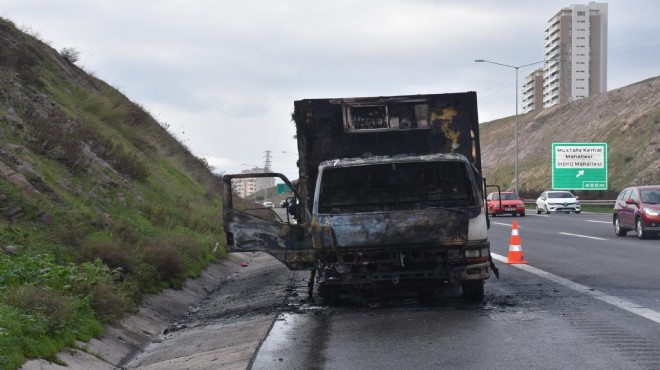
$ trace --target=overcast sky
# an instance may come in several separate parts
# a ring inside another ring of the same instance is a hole
[[[543,35],[548,20],[564,7],[572,5],[570,1],[454,0],[336,0],[332,1],[296,0],[226,0],[0,0],[0,15],[59,50],[72,46],[81,53],[78,65],[117,88],[134,101],[144,106],[157,120],[170,125],[170,132],[200,157],[206,157],[218,172],[233,173],[249,168],[245,165],[263,166],[266,151],[271,150],[273,170],[297,179],[295,130],[291,118],[294,100],[304,99],[477,91],[480,123],[515,114],[515,69],[473,61],[479,58],[510,65],[519,66],[543,60]],[[660,1],[610,0],[609,4],[608,91],[660,74]],[[519,80],[524,78],[537,65],[519,69]]]

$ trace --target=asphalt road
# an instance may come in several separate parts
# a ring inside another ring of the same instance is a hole
[[[388,301],[368,306],[347,306],[328,308],[302,302],[289,308],[280,315],[253,361],[251,369],[561,369],[660,369],[660,269],[656,268],[660,257],[660,240],[638,240],[634,233],[622,238],[614,235],[609,214],[573,214],[529,215],[518,220],[523,252],[528,265],[509,265],[498,261],[501,274],[500,279],[491,278],[486,285],[486,298],[483,305],[468,305],[459,297],[450,295],[441,298],[431,305],[421,305],[413,300]],[[507,259],[513,217],[493,218],[489,235],[493,252],[500,259]],[[306,287],[305,279],[299,278],[298,289],[302,296]]]
[[[592,213],[570,214],[559,213],[547,215],[529,215],[517,218],[524,256],[532,266],[616,297],[623,298],[660,312],[660,269],[658,265],[660,258],[660,239],[639,240],[634,232],[629,232],[627,237],[617,237],[614,233],[610,214],[598,214]],[[489,232],[492,252],[507,257],[513,217],[498,217],[491,219],[491,228]]]

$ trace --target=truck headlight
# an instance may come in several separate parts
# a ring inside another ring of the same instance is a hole
[[[469,219],[468,232],[468,241],[483,240],[487,239],[488,228],[485,214],[482,210],[478,216],[473,218]]]
[[[465,257],[468,258],[475,258],[480,256],[480,252],[479,249],[469,249],[464,251],[465,253]]]

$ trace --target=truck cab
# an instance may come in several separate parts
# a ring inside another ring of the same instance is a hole
[[[423,298],[447,287],[460,286],[467,301],[483,301],[484,281],[489,278],[492,263],[487,235],[487,213],[484,207],[484,186],[480,170],[476,93],[458,93],[391,97],[304,100],[295,102],[294,118],[296,122],[299,153],[299,177],[296,187],[281,174],[259,174],[259,176],[274,176],[290,186],[297,203],[295,218],[258,215],[233,207],[232,180],[251,175],[224,175],[224,217],[228,251],[264,251],[273,255],[292,269],[310,269],[316,277],[320,294],[325,302],[332,303],[353,292],[413,292]]]

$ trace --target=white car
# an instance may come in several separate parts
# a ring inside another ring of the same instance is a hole
[[[541,214],[544,211],[547,215],[551,212],[563,212],[568,213],[573,212],[577,214],[581,213],[580,203],[577,197],[567,191],[544,191],[539,197],[536,202],[536,210],[537,214]]]
[[[274,208],[274,204],[271,202],[268,201],[263,203],[263,206],[267,208]]]

